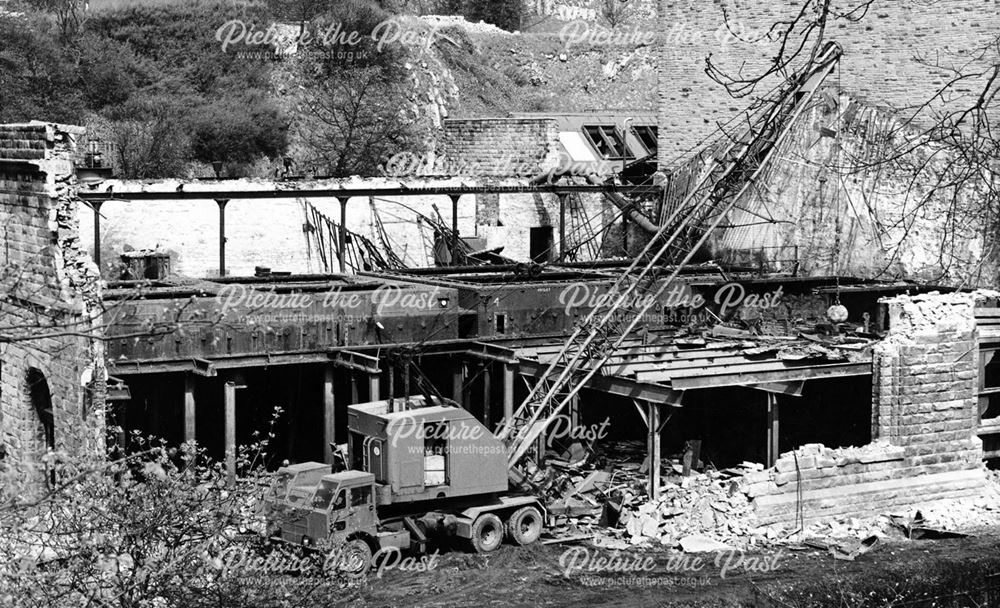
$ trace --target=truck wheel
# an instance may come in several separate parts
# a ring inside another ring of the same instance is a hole
[[[471,529],[471,542],[473,549],[477,552],[482,553],[491,552],[497,549],[502,544],[503,536],[503,525],[500,519],[494,514],[490,513],[486,513],[479,516],[475,521]]]
[[[351,576],[360,576],[366,574],[372,562],[372,551],[370,546],[362,538],[356,538],[345,543],[338,567],[339,571]]]
[[[509,536],[512,541],[519,545],[527,545],[536,542],[541,534],[543,527],[543,521],[542,516],[538,509],[529,505],[514,512],[509,519],[507,527]]]

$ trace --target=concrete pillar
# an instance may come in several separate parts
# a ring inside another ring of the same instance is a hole
[[[378,373],[371,373],[369,376],[369,402],[380,401],[380,378]]]
[[[483,406],[483,424],[492,429],[491,395],[492,387],[490,363],[484,361],[482,374],[483,382],[482,396]]]
[[[332,447],[336,444],[336,419],[334,385],[334,369],[332,365],[327,365],[324,369],[323,387],[324,419],[324,443],[323,448],[324,462],[331,465],[334,461],[334,455]]]
[[[503,375],[503,411],[504,421],[507,422],[512,419],[514,411],[514,368],[513,364],[504,364]]]
[[[185,374],[184,381],[184,433],[183,440],[186,442],[196,440],[196,404],[194,392],[195,388],[195,377],[191,374]]]
[[[647,419],[648,429],[647,452],[649,459],[648,484],[648,495],[654,500],[660,498],[661,460],[661,442],[660,433],[661,429],[660,408],[659,404],[647,402]]]
[[[776,394],[768,392],[766,393],[767,401],[767,423],[766,446],[766,467],[773,467],[780,455],[779,448],[779,407]]]
[[[235,486],[236,472],[236,424],[235,417],[236,411],[235,407],[236,403],[236,386],[235,382],[227,381],[224,387],[224,426],[225,448],[225,465],[228,483]]]

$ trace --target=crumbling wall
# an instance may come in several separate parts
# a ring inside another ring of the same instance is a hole
[[[957,293],[894,297],[883,301],[889,306],[890,329],[887,338],[875,347],[873,366],[873,435],[877,440],[868,446],[832,450],[815,443],[782,455],[773,469],[747,475],[745,490],[753,499],[762,522],[794,522],[800,512],[806,521],[826,516],[874,514],[886,509],[943,498],[953,498],[978,494],[985,483],[982,443],[976,434],[978,373],[977,336],[974,316],[975,294]]]
[[[677,0],[659,0],[659,17],[653,31],[659,33],[659,79],[657,108],[659,117],[659,163],[666,169],[716,131],[718,125],[737,118],[753,96],[735,100],[705,74],[705,59],[709,56],[730,74],[746,76],[766,70],[780,43],[777,36],[767,36],[773,23],[792,18],[802,9],[802,1],[744,2],[721,0],[717,2],[681,2]],[[869,102],[897,108],[908,108],[927,102],[951,76],[946,69],[920,65],[914,57],[940,56],[942,65],[963,65],[963,58],[978,56],[976,50],[989,46],[1000,26],[1000,11],[995,0],[950,0],[946,2],[925,2],[921,0],[898,0],[874,3],[863,19],[853,22],[842,19],[831,20],[827,39],[834,40],[844,48],[844,60],[834,75],[845,90],[866,96]],[[973,87],[952,91],[966,97],[954,103],[971,103],[979,92]],[[763,94],[778,83],[772,78],[754,91]]]
[[[100,324],[100,289],[94,264],[80,246],[74,163],[83,128],[34,122],[28,124],[0,125],[0,223],[3,227],[0,282],[0,443],[6,451],[6,461],[15,463],[19,472],[27,477],[38,470],[40,456],[50,448],[72,452],[102,449],[105,373]],[[44,422],[50,415],[54,433],[47,433]],[[47,411],[46,396],[51,398],[51,415]]]
[[[943,177],[950,157],[930,144],[898,158],[896,154],[907,146],[913,133],[904,129],[893,114],[838,91],[831,81],[819,89],[757,178],[757,187],[748,189],[730,220],[731,227],[717,229],[710,245],[712,259],[811,276],[835,275],[885,279],[910,279],[942,284],[991,286],[1000,262],[992,252],[993,237],[981,194],[972,183],[951,187]],[[670,177],[665,213],[669,213],[691,189],[711,157],[710,149],[691,159]]]

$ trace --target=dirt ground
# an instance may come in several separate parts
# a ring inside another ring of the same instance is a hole
[[[932,541],[884,540],[877,549],[852,561],[840,561],[819,550],[776,550],[744,556],[744,564],[754,563],[747,558],[763,558],[759,572],[748,572],[732,560],[725,577],[719,576],[726,563],[713,564],[713,555],[703,556],[700,571],[691,571],[692,561],[683,562],[682,554],[663,551],[623,552],[628,558],[653,558],[636,572],[575,572],[568,576],[563,572],[569,558],[563,556],[574,545],[553,545],[522,548],[507,546],[488,556],[452,552],[440,555],[433,569],[421,572],[390,571],[369,578],[364,585],[345,588],[345,604],[376,607],[523,606],[623,607],[636,608],[671,606],[884,606],[981,587],[986,574],[1000,573],[1000,529],[991,529],[970,538]],[[577,544],[605,558],[612,553]]]

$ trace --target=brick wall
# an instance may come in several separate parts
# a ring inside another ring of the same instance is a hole
[[[978,353],[974,314],[975,294],[931,294],[923,296],[900,296],[885,300],[889,307],[890,325],[888,337],[875,348],[873,382],[873,443],[867,446],[831,450],[815,443],[782,455],[774,468],[747,476],[745,489],[754,502],[762,522],[793,522],[800,507],[806,521],[833,515],[865,515],[937,499],[977,495],[984,483],[982,441],[976,436],[977,417]]]
[[[514,118],[487,118],[483,119],[459,119],[445,120],[443,138],[434,165],[426,175],[474,176],[531,177],[557,166],[559,162],[559,149],[557,124],[554,119]]]
[[[83,128],[42,123],[0,125],[0,223],[3,227],[0,281],[0,321],[4,334],[0,350],[0,442],[7,450],[6,462],[19,465],[12,470],[29,477],[38,470],[38,459],[48,448],[42,420],[33,405],[29,374],[30,370],[37,389],[46,384],[51,397],[55,448],[71,454],[78,450],[99,450],[103,444],[104,370],[102,344],[95,337],[100,331],[100,294],[94,265],[80,245],[73,163],[78,155],[77,143],[84,134]]]

